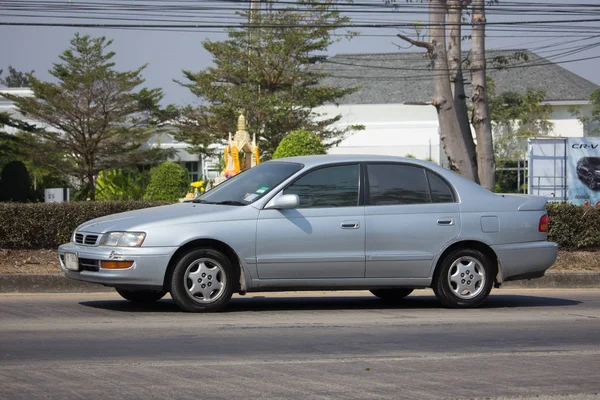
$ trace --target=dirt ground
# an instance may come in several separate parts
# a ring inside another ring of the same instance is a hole
[[[0,249],[0,274],[38,274],[61,273],[56,250],[8,250]],[[596,271],[600,272],[600,251],[559,251],[558,260],[551,269],[554,271]]]

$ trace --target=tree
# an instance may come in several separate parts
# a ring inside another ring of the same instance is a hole
[[[257,139],[263,158],[269,159],[285,135],[295,130],[304,129],[316,133],[327,146],[336,145],[347,132],[363,128],[357,125],[344,128],[334,126],[342,116],[326,117],[315,112],[313,109],[326,103],[334,103],[346,94],[352,93],[356,89],[340,89],[322,84],[322,80],[329,75],[318,65],[327,58],[323,53],[335,40],[331,34],[335,26],[348,23],[350,19],[341,16],[335,8],[335,1],[321,2],[311,2],[300,0],[296,5],[272,7],[261,15],[255,11],[241,12],[241,16],[250,19],[250,23],[244,28],[228,30],[229,39],[221,42],[205,41],[202,46],[212,55],[215,65],[200,72],[183,71],[188,83],[181,83],[202,101],[198,107],[189,107],[184,110],[177,139],[190,143],[198,153],[211,154],[210,145],[224,140],[229,132],[234,131],[238,115],[243,112],[247,117],[249,131],[257,134]]]
[[[326,150],[319,137],[314,133],[304,130],[298,130],[287,135],[280,143],[273,155],[273,159],[283,158],[297,156],[326,154]]]
[[[25,202],[31,200],[31,195],[32,195],[30,178],[26,167],[21,161],[12,161],[5,165],[0,174],[0,201]]]
[[[11,65],[8,68],[8,76],[5,78],[0,78],[0,84],[4,85],[8,87],[28,87],[30,83],[30,79],[29,79],[28,75],[31,75],[36,71],[32,71],[28,73],[24,73],[15,69]],[[2,74],[4,70],[0,70],[0,77]]]
[[[475,160],[468,157],[469,151],[466,140],[461,131],[450,83],[450,76],[446,46],[446,0],[429,0],[429,41],[415,40],[405,35],[399,34],[397,36],[415,46],[427,49],[432,65],[434,89],[432,104],[436,107],[440,129],[440,137],[445,151],[454,169],[460,174],[473,181],[477,181],[477,166]]]
[[[495,186],[495,164],[491,123],[489,112],[488,96],[486,82],[485,34],[485,26],[486,22],[485,11],[485,0],[473,0],[472,13],[472,63],[471,67],[472,85],[472,99],[473,109],[471,121],[476,133],[477,143],[477,162],[478,174],[481,185],[489,190],[493,190]]]
[[[447,29],[448,51],[448,59],[450,83],[458,120],[460,131],[466,146],[466,153],[464,157],[473,163],[477,163],[477,157],[475,145],[472,134],[467,103],[467,97],[465,93],[465,84],[463,71],[462,36],[463,10],[470,4],[470,0],[448,0],[447,5]]]
[[[553,108],[548,104],[543,104],[545,91],[528,88],[524,94],[512,92],[506,92],[496,95],[494,82],[488,78],[488,83],[490,99],[490,119],[493,124],[495,136],[494,145],[495,157],[500,160],[513,159],[521,156],[525,150],[519,142],[519,138],[548,135],[554,126],[549,120]]]
[[[586,136],[600,136],[600,89],[596,89],[596,90],[592,92],[589,99],[592,108],[591,109],[590,115],[585,115],[581,112],[581,108],[578,106],[573,106],[570,108],[570,112],[577,117],[584,130]]]
[[[50,72],[59,83],[42,82],[31,74],[27,74],[34,97],[21,97],[5,94],[23,114],[46,125],[45,129],[38,129],[34,132],[39,139],[53,144],[67,161],[65,174],[76,176],[87,192],[87,197],[93,200],[95,196],[95,177],[102,169],[121,168],[165,158],[160,150],[140,150],[141,146],[149,139],[154,127],[153,113],[163,95],[159,89],[133,91],[144,82],[141,74],[145,65],[132,71],[118,72],[112,59],[116,53],[106,50],[113,42],[103,37],[93,38],[76,34],[69,46],[59,57],[63,62],[54,64]]]
[[[170,201],[174,202],[183,197],[188,189],[190,184],[187,170],[177,163],[171,162],[165,162],[153,168],[150,172],[150,181],[146,189],[144,198],[148,200],[165,201]]]

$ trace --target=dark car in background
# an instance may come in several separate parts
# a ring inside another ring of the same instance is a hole
[[[600,189],[600,157],[582,157],[577,163],[577,172],[578,178],[584,181],[590,189],[595,190]]]

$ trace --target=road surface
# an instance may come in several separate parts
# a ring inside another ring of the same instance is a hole
[[[140,307],[119,298],[117,294],[0,295],[0,399],[35,399],[39,398],[80,399],[363,399],[512,398],[585,399],[600,398],[600,290],[499,290],[495,290],[484,307],[473,310],[450,310],[441,308],[430,290],[417,291],[399,305],[386,305],[366,292],[278,294],[254,294],[234,298],[225,312],[214,314],[189,314],[180,312],[168,297],[152,307]]]

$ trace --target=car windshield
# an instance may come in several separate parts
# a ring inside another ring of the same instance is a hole
[[[281,162],[268,162],[254,167],[239,174],[216,186],[211,190],[193,200],[196,203],[201,203],[231,205],[247,205],[255,202],[292,175],[301,169],[303,165],[295,163]]]
[[[599,166],[600,168],[600,158],[596,157],[592,157],[588,159],[591,165],[598,168]]]

